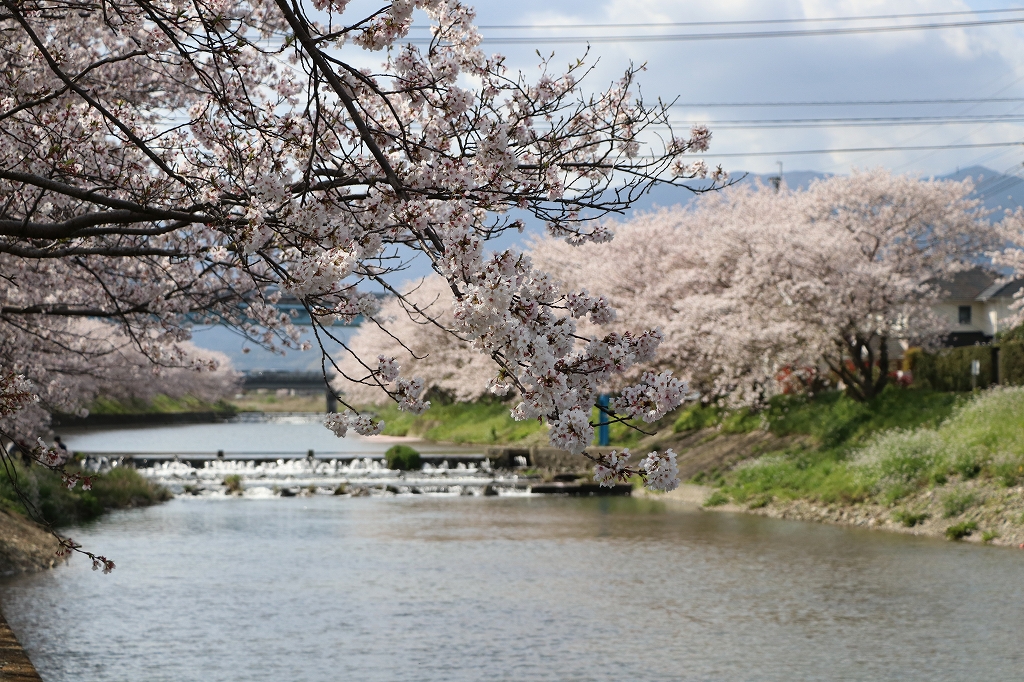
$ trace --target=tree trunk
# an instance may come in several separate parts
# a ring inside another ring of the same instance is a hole
[[[842,360],[835,366],[829,365],[839,375],[846,387],[845,391],[848,396],[861,402],[871,400],[879,394],[889,382],[888,364],[889,360],[888,347],[888,338],[878,337],[878,360],[870,337],[866,339],[858,335],[843,344],[844,355],[849,355],[849,364]]]

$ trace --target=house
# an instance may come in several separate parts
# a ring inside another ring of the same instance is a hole
[[[951,347],[965,346],[991,342],[996,333],[1010,328],[1009,320],[1013,313],[1010,306],[1015,301],[1015,296],[1024,286],[1024,280],[1007,281],[997,273],[981,267],[977,267],[958,273],[951,279],[942,283],[946,295],[941,303],[935,306],[935,311],[951,322],[952,330],[944,344]]]

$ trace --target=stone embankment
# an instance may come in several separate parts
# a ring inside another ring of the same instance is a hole
[[[41,678],[36,670],[13,632],[4,618],[0,614],[0,682],[42,682]]]
[[[736,434],[721,434],[712,429],[675,435],[671,428],[645,439],[637,446],[631,448],[637,461],[649,451],[671,448],[677,453],[681,480],[686,480],[701,472],[724,471],[739,462],[769,451],[782,449],[796,443],[800,437],[781,438],[764,431]],[[509,445],[486,448],[486,456],[495,467],[512,468],[518,465],[556,472],[582,471],[590,468],[590,462],[578,455],[554,448],[535,445],[528,447]],[[586,452],[591,455],[605,454],[619,448],[605,447],[589,447]]]
[[[761,500],[753,506],[733,504],[705,506],[715,489],[706,486],[684,484],[673,492],[660,494],[641,490],[634,493],[652,499],[695,506],[707,511],[748,513],[773,518],[816,522],[867,528],[921,536],[946,537],[950,527],[972,524],[976,526],[960,539],[964,541],[1018,547],[1024,543],[1024,487],[1008,488],[976,481],[965,481],[934,488],[903,499],[895,507],[874,503],[842,504],[827,504],[805,500]],[[967,508],[953,514],[949,513],[951,495],[964,502]]]
[[[0,576],[9,576],[52,568],[59,560],[56,554],[58,547],[56,539],[37,524],[14,513],[0,510]]]

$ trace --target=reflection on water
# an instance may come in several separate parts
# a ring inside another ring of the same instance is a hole
[[[74,535],[78,540],[118,561],[117,571],[104,577],[76,559],[67,567],[3,584],[3,609],[47,681],[388,680],[1019,680],[1024,660],[1019,638],[1024,624],[1022,574],[1024,553],[824,526],[668,508],[657,502],[627,499],[470,498],[406,498],[177,499],[160,507],[116,513]]]

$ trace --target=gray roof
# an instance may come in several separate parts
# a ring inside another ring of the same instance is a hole
[[[1003,278],[994,283],[976,298],[980,301],[986,301],[995,298],[1011,298],[1024,287],[1024,280],[1017,280],[1007,281]]]
[[[946,293],[946,300],[967,301],[987,301],[993,298],[1011,297],[1024,286],[1024,280],[1008,280],[1000,274],[981,267],[974,268],[956,273],[952,278],[939,282],[942,288]]]

